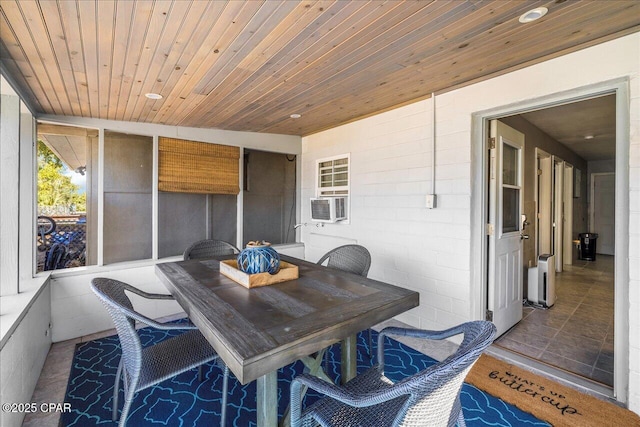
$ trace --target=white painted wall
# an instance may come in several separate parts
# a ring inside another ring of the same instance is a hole
[[[640,32],[437,96],[436,107],[436,178],[437,210],[425,209],[425,196],[430,188],[430,164],[432,103],[429,99],[303,138],[302,154],[302,222],[310,222],[308,199],[314,196],[316,159],[351,152],[351,224],[328,225],[322,228],[302,227],[302,237],[308,258],[313,261],[339,241],[348,239],[364,245],[372,252],[371,277],[418,291],[421,297],[421,305],[398,318],[417,327],[441,329],[480,316],[474,282],[471,277],[472,260],[480,255],[471,252],[471,220],[479,214],[471,210],[472,180],[472,114],[478,112],[619,78],[629,78],[630,91],[629,216],[629,372],[628,405],[634,411],[640,413]]]
[[[33,300],[24,315],[10,335],[6,334],[3,327],[3,344],[0,350],[0,403],[29,403],[39,377],[51,344],[51,337],[49,326],[51,311],[50,299],[51,295],[49,286],[46,282],[41,290],[39,286],[34,292],[28,291],[19,296],[9,296],[2,302],[9,307],[3,307],[2,318],[3,323],[15,323],[12,315],[21,313],[10,312],[13,307],[22,307],[25,299]],[[3,410],[0,416],[0,424],[4,427],[20,427],[25,415],[24,411],[9,412]]]

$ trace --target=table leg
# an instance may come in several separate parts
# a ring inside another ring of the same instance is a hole
[[[327,375],[322,368],[322,364],[325,352],[329,349],[325,348],[316,354],[315,357],[307,356],[300,359],[306,367],[305,373],[312,375],[333,384],[333,382]],[[287,427],[291,425],[290,420],[290,404],[286,410],[280,423],[280,427]],[[303,386],[301,390],[301,395],[304,396],[307,391],[307,386]]]
[[[355,377],[357,373],[357,355],[356,350],[357,336],[353,335],[348,337],[341,342],[341,376],[343,384]]]
[[[257,427],[273,427],[277,426],[278,421],[277,406],[278,408],[277,395],[277,371],[273,371],[257,379]]]

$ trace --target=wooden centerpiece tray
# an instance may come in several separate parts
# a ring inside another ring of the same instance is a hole
[[[248,274],[238,269],[237,260],[232,259],[220,261],[220,273],[247,288],[252,288],[259,287],[296,279],[299,277],[298,266],[284,261],[280,261],[280,270],[275,274],[266,273]]]

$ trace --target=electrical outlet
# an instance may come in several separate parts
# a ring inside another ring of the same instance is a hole
[[[430,194],[426,195],[426,208],[430,209],[434,209],[436,206],[436,195],[434,194]]]

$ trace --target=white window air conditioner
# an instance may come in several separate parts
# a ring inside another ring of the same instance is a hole
[[[321,198],[311,198],[311,219],[318,222],[333,223],[347,219],[347,197],[323,197]]]

